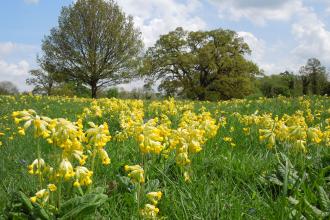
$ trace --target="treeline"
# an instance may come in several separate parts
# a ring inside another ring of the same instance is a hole
[[[199,100],[224,100],[234,98],[242,98],[253,95],[263,95],[269,97],[280,95],[327,94],[329,86],[325,69],[317,59],[310,59],[304,67],[297,73],[284,72],[278,75],[266,76],[258,66],[246,57],[252,52],[247,43],[235,32],[231,30],[218,29],[207,31],[187,31],[180,27],[160,37],[153,46],[144,50],[141,33],[134,25],[133,18],[126,15],[114,1],[94,0],[78,0],[69,6],[62,9],[58,23],[42,41],[42,53],[37,59],[40,68],[31,70],[27,84],[34,86],[33,92],[48,95],[73,95],[94,97],[113,96],[136,98],[153,98],[170,96],[179,98]],[[114,88],[120,84],[130,82],[137,79],[145,79],[144,88],[129,92],[123,91]]]
[[[257,89],[256,94],[260,94],[267,97],[274,97],[279,95],[286,96],[316,95],[321,95],[330,94],[330,83],[328,80],[328,75],[325,68],[318,59],[314,58],[310,58],[305,65],[301,67],[298,73],[295,73],[287,71],[275,75],[265,76],[261,77],[256,80],[256,87]]]

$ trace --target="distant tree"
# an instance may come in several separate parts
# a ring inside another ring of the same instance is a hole
[[[48,95],[48,96],[52,95],[52,90],[55,84],[55,80],[52,73],[45,72],[44,70],[40,69],[33,69],[35,70],[30,70],[30,76],[26,81],[27,84],[30,85],[34,86],[33,92],[38,93],[44,93]]]
[[[215,100],[220,99],[241,98],[252,92],[252,85],[251,80],[259,71],[258,66],[244,57],[251,52],[248,45],[233,31],[220,29],[209,31],[188,32],[179,27],[177,29],[165,35],[162,35],[155,45],[147,50],[143,64],[142,73],[150,80],[160,80],[160,84],[159,88],[170,94],[177,93],[189,98],[203,100],[210,99]]]
[[[67,79],[72,79],[80,82],[90,87],[92,98],[96,97],[98,89],[102,87],[124,82],[134,75],[134,70],[139,62],[138,56],[140,55],[142,48],[141,34],[134,26],[132,17],[124,15],[124,13],[114,1],[94,0],[77,0],[74,4],[63,8],[59,20],[58,27],[53,28],[48,36],[43,40],[42,47],[43,54],[41,59],[50,61],[56,72],[65,75]]]
[[[107,99],[108,98],[118,98],[119,94],[119,92],[118,88],[114,87],[109,88],[106,92]]]
[[[260,89],[264,96],[269,97],[275,97],[279,95],[288,96],[290,95],[290,91],[288,85],[286,85],[286,81],[283,80],[283,75],[279,75],[281,74],[277,75],[265,76],[263,78],[259,79],[259,85]]]
[[[302,79],[303,94],[308,94],[309,90],[313,94],[317,95],[321,94],[325,87],[326,87],[327,77],[326,73],[326,69],[325,67],[321,65],[321,63],[318,59],[314,58],[310,58],[305,66],[301,67],[300,71],[301,81]]]
[[[302,93],[303,95],[307,95],[309,92],[310,78],[308,74],[305,70],[305,67],[304,66],[300,68],[299,72],[302,85]]]
[[[279,75],[283,84],[287,87],[291,96],[296,96],[301,95],[300,86],[300,82],[299,77],[292,72],[286,71],[283,72],[279,74]]]
[[[8,81],[3,81],[1,82],[0,83],[0,95],[11,95],[19,93],[18,89],[17,88],[12,82]]]

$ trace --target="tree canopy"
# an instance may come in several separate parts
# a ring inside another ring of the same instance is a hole
[[[0,94],[3,95],[11,95],[19,93],[19,91],[16,86],[16,85],[9,81],[1,81],[0,84]]]
[[[318,59],[314,58],[309,58],[306,64],[306,65],[301,67],[300,70],[300,74],[302,82],[303,90],[303,94],[307,94],[311,93],[317,95],[322,94],[327,82],[326,68],[325,67],[321,65],[321,63]]]
[[[143,46],[140,32],[134,26],[132,17],[126,16],[116,3],[112,1],[94,0],[77,0],[74,4],[67,7],[63,7],[58,23],[58,27],[54,27],[48,36],[43,40],[42,47],[43,54],[40,59],[42,62],[47,60],[48,64],[53,66],[54,72],[64,75],[66,79],[72,79],[90,87],[92,96],[96,98],[97,90],[103,86],[112,85],[123,82],[135,75],[135,68],[139,62],[139,56]]]
[[[219,29],[208,31],[203,31],[189,32],[180,27],[165,35],[162,35],[155,45],[147,50],[143,64],[142,73],[150,80],[155,81],[160,80],[159,88],[170,95],[181,94],[189,98],[203,100],[211,100],[235,98],[241,98],[253,91],[251,80],[259,71],[257,65],[246,59],[245,55],[251,52],[249,46],[234,31]]]

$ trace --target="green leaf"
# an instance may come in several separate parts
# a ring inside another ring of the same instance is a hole
[[[22,201],[26,208],[31,212],[33,209],[34,208],[30,200],[23,192],[19,191],[19,194]]]
[[[321,207],[325,210],[329,212],[330,210],[330,202],[329,198],[327,194],[322,186],[319,186],[318,188],[319,190]]]
[[[49,220],[51,219],[46,211],[43,207],[36,203],[35,206],[37,207],[34,210],[34,212],[38,218],[39,216],[40,218],[45,220]]]
[[[304,200],[305,203],[309,209],[310,210],[311,210],[314,215],[319,218],[324,218],[328,217],[330,213],[328,212],[324,212],[316,207],[312,205],[305,199]]]
[[[149,180],[146,184],[145,188],[147,192],[155,191],[159,188],[160,182],[158,179],[153,179],[155,180]]]
[[[90,215],[94,213],[96,209],[106,202],[108,200],[108,196],[104,194],[86,194],[86,195],[79,197],[78,197],[71,199],[64,203],[62,205],[60,212],[62,216],[60,219],[62,220],[69,219],[75,219],[79,217],[80,216],[86,216]]]

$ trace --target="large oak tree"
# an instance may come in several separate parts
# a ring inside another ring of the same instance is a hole
[[[42,47],[43,54],[40,60],[45,60],[50,61],[53,66],[54,71],[64,75],[66,79],[80,82],[91,88],[92,97],[96,97],[98,89],[103,86],[107,86],[125,82],[133,76],[135,72],[135,68],[139,62],[138,58],[143,47],[141,38],[141,34],[134,26],[132,17],[126,16],[116,3],[112,1],[96,0],[77,0],[74,4],[63,8],[58,22],[58,26],[53,28],[48,36],[43,40]]]
[[[251,81],[255,75],[259,73],[258,67],[252,62],[246,59],[246,55],[251,52],[248,45],[234,31],[219,29],[208,31],[189,32],[177,27],[177,29],[165,35],[162,35],[155,45],[147,50],[144,61],[142,72],[150,81],[160,81],[159,89],[163,90],[170,95],[176,94],[180,94],[189,98],[203,100],[213,100],[235,98],[241,98],[253,91],[253,85]]]

